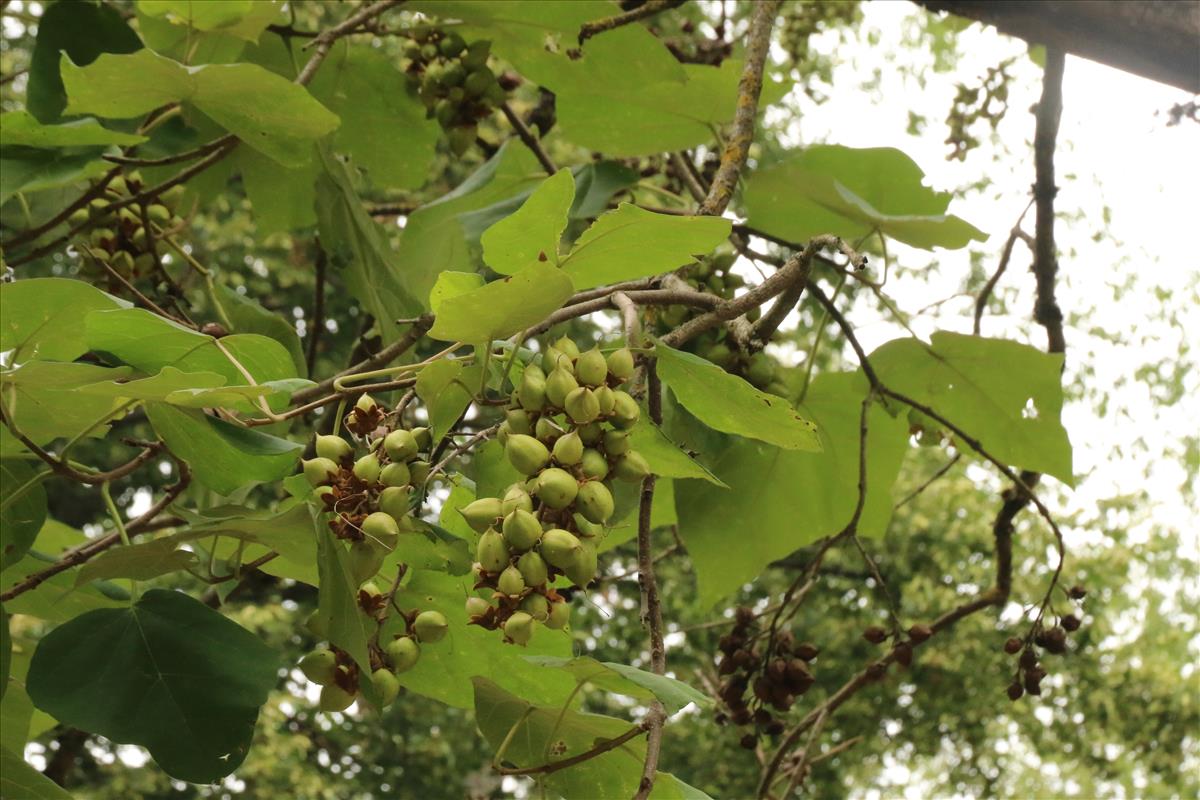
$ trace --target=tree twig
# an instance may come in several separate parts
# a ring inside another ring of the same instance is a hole
[[[534,155],[547,173],[553,176],[557,171],[557,167],[546,152],[538,139],[509,104],[505,102],[499,107],[521,140]]]
[[[627,12],[589,22],[581,26],[578,36],[578,42],[581,46],[589,39],[597,35],[647,18],[663,11],[681,6],[687,0],[648,0],[644,4]]]

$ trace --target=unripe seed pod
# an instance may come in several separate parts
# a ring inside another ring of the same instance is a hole
[[[90,242],[95,247],[108,249],[109,245],[115,242],[116,236],[115,232],[106,228],[95,228],[91,231],[90,238]]]
[[[604,453],[610,457],[618,457],[628,452],[631,446],[626,432],[617,430],[610,430],[605,432],[603,440]]]
[[[407,516],[410,510],[411,488],[392,486],[384,489],[379,496],[379,507],[381,511],[389,515],[398,521]]]
[[[760,351],[751,356],[745,371],[746,379],[755,386],[761,389],[771,384],[775,380],[776,369],[774,359],[765,352]]]
[[[388,434],[384,440],[384,448],[390,460],[394,462],[405,462],[413,458],[418,453],[418,445],[415,437],[412,432],[404,429],[396,429]]]
[[[533,475],[543,468],[548,461],[551,453],[542,442],[528,435],[511,434],[505,446],[505,452],[511,464],[523,475]]]
[[[369,514],[363,522],[361,528],[368,540],[377,542],[387,549],[394,549],[400,533],[396,519],[390,514],[380,511]]]
[[[571,339],[564,335],[553,343],[553,347],[570,357],[573,361],[579,358],[580,354],[580,350]]]
[[[394,640],[386,646],[385,651],[395,673],[402,673],[412,668],[419,661],[420,649],[416,641],[410,637],[402,637]]]
[[[134,261],[132,256],[127,251],[119,251],[113,254],[109,262],[114,271],[123,276],[128,277],[132,275],[134,270]]]
[[[306,620],[304,624],[306,629],[316,637],[320,639],[326,639],[328,636],[328,630],[326,622],[321,616],[319,612],[314,611]]]
[[[607,359],[607,367],[609,374],[622,382],[626,381],[633,377],[635,370],[634,356],[628,348],[624,347],[610,353]]]
[[[550,606],[549,602],[543,595],[537,594],[530,594],[523,599],[520,605],[520,610],[532,616],[536,621],[545,622],[549,616]]]
[[[315,451],[317,456],[337,462],[349,456],[354,452],[351,444],[339,436],[329,435],[322,435],[317,437],[315,445]]]
[[[571,516],[577,527],[577,535],[581,540],[587,538],[597,538],[602,536],[605,530],[603,525],[591,522],[581,513],[576,512]]]
[[[299,668],[309,681],[321,685],[329,684],[333,679],[336,666],[336,656],[330,649],[322,648],[305,655],[298,664]]]
[[[584,444],[589,447],[594,447],[602,441],[604,430],[599,422],[593,422],[576,427],[576,430]]]
[[[543,535],[540,548],[540,552],[545,561],[560,570],[565,570],[577,560],[582,550],[582,545],[579,539],[569,532],[561,529],[551,529]]]
[[[622,429],[628,429],[634,426],[640,417],[640,409],[636,401],[627,393],[621,390],[614,391],[615,399],[614,408],[612,414],[612,421],[615,426]]]
[[[564,601],[550,603],[549,613],[548,617],[545,621],[545,625],[550,629],[557,630],[564,628],[568,624],[570,617],[570,605]]]
[[[557,468],[549,468],[544,470],[539,474],[537,484],[537,494],[544,504],[555,510],[564,509],[575,500],[579,488],[578,483],[572,475],[564,470]]]
[[[511,433],[526,435],[532,434],[533,428],[528,412],[523,409],[511,409],[506,412],[505,423]]]
[[[350,547],[347,558],[347,567],[354,582],[360,584],[374,577],[382,566],[387,551],[369,541],[360,541],[353,543]]]
[[[593,390],[598,403],[600,414],[603,418],[611,415],[615,407],[615,392],[605,384]]]
[[[605,382],[608,373],[607,362],[598,347],[595,347],[579,356],[575,366],[576,377],[582,384],[593,387],[599,386]]]
[[[580,387],[573,373],[559,366],[550,373],[546,380],[545,391],[546,400],[555,407],[562,408],[568,395]]]
[[[407,465],[401,462],[392,462],[383,467],[380,474],[380,482],[388,487],[394,487],[405,486],[409,484],[411,479],[410,471]]]
[[[373,412],[377,409],[377,404],[373,398],[368,394],[362,394],[356,402],[355,407],[365,413],[369,414]]]
[[[361,457],[354,463],[353,470],[354,474],[361,480],[367,483],[374,483],[378,481],[381,473],[381,467],[377,457],[374,453],[370,453]]]
[[[314,488],[313,493],[314,498],[324,503],[324,498],[332,494],[334,490],[329,486],[322,485]]]
[[[90,201],[87,208],[90,216],[94,219],[100,219],[107,216],[111,213],[109,209],[110,201],[103,198],[96,198]]]
[[[150,253],[141,253],[134,257],[134,273],[140,275],[148,274],[155,267],[155,261],[154,256]]]
[[[395,676],[389,669],[379,668],[372,673],[371,678],[372,685],[379,697],[379,708],[384,708],[392,704],[399,694],[400,686]]]
[[[522,646],[528,643],[533,634],[534,620],[530,614],[522,611],[517,611],[511,615],[504,625],[504,633],[514,643]]]
[[[186,191],[184,185],[176,185],[162,193],[159,197],[159,201],[161,202],[173,211],[177,208],[179,203],[183,198]]]
[[[607,487],[600,481],[590,481],[580,486],[577,494],[576,503],[577,509],[588,521],[598,524],[606,522],[612,516],[615,506],[613,496]]]
[[[432,643],[439,641],[445,637],[448,629],[448,622],[443,614],[437,611],[429,610],[419,613],[413,624],[413,629],[419,641]]]
[[[599,402],[592,390],[585,387],[579,387],[568,394],[564,403],[564,408],[571,419],[578,424],[586,424],[596,420],[600,412]]]
[[[593,448],[589,448],[584,452],[581,462],[581,470],[585,477],[597,480],[602,480],[608,475],[609,469],[608,461],[603,454]]]
[[[594,543],[589,539],[580,540],[580,550],[575,560],[565,568],[564,572],[567,576],[576,586],[585,587],[596,577],[598,562],[597,551]]]
[[[408,466],[410,471],[411,481],[412,485],[417,486],[423,485],[427,480],[430,472],[431,466],[429,462],[418,459],[409,462]]]
[[[651,473],[649,465],[641,454],[634,450],[629,450],[617,460],[614,470],[615,476],[620,479],[633,482],[641,480]]]
[[[486,64],[490,48],[490,41],[486,40],[478,40],[471,43],[468,47],[466,53],[461,56],[461,60],[464,65],[470,68],[480,67]]]
[[[487,572],[498,572],[505,568],[509,562],[510,554],[501,535],[493,530],[488,530],[482,534],[477,545],[476,558],[483,570]]]
[[[151,205],[147,209],[147,214],[151,222],[164,227],[170,223],[172,215],[169,209],[162,205],[156,203]]]
[[[526,586],[537,587],[545,585],[548,580],[548,567],[543,557],[537,552],[532,550],[523,554],[517,561],[517,567],[521,574]]]
[[[483,598],[473,595],[467,598],[465,606],[466,612],[469,618],[476,618],[485,615],[491,607],[491,604]]]
[[[80,208],[71,214],[68,220],[69,225],[73,228],[82,226],[91,220],[91,216],[86,208]]]
[[[560,464],[569,466],[579,463],[582,457],[584,448],[582,441],[577,433],[573,431],[560,437],[555,443],[553,449],[554,459]]]
[[[564,432],[559,426],[554,423],[552,419],[547,416],[542,416],[537,421],[534,428],[535,437],[540,441],[549,446],[553,444]]]
[[[570,357],[563,353],[551,345],[547,350],[542,359],[542,369],[547,375],[556,369],[561,367],[565,369],[569,372],[573,370]]]
[[[542,535],[542,527],[537,518],[530,512],[520,509],[515,509],[503,519],[502,534],[505,542],[511,551],[518,552],[523,552],[533,547],[540,539]]]
[[[120,209],[117,214],[117,218],[120,225],[123,230],[128,233],[134,229],[141,226],[141,216],[128,207]]]
[[[468,95],[472,97],[480,97],[486,93],[494,80],[493,74],[487,68],[481,68],[472,71],[467,76],[464,82],[463,87]]]
[[[507,490],[502,501],[502,514],[507,517],[514,511],[519,509],[528,512],[532,512],[532,499],[528,492],[520,485],[515,484]]]
[[[338,472],[338,464],[327,458],[320,457],[302,461],[304,475],[312,485],[317,486],[329,483],[332,476]]]
[[[504,594],[512,596],[518,595],[525,590],[526,585],[522,575],[518,568],[514,566],[509,566],[502,571],[497,582],[497,589]]]
[[[350,707],[355,701],[355,696],[334,683],[330,683],[322,688],[319,701],[320,710],[326,712],[338,712],[343,711]]]
[[[460,513],[473,530],[482,533],[492,526],[495,521],[502,515],[502,502],[499,498],[485,497],[474,501],[460,509]]]
[[[525,368],[520,385],[517,390],[519,402],[524,409],[531,411],[539,411],[544,407],[546,400],[547,381],[543,372],[535,365],[531,364]]]

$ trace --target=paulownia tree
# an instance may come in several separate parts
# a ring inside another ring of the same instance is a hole
[[[68,729],[146,748],[160,770],[184,782],[213,783],[243,764],[267,695],[299,667],[322,712],[374,714],[415,694],[473,712],[497,774],[530,778],[543,797],[703,797],[659,757],[684,706],[715,717],[760,765],[760,797],[794,796],[819,762],[849,751],[855,741],[823,742],[822,733],[844,703],[904,670],[962,621],[1019,602],[1027,611],[990,645],[1010,655],[1008,673],[981,677],[1000,701],[1033,702],[1076,629],[1085,590],[1073,581],[1053,507],[1038,494],[1043,475],[1072,484],[1071,447],[1060,419],[1065,339],[1055,294],[1054,157],[1064,53],[1046,51],[1031,198],[1037,320],[1046,348],[978,335],[990,294],[1024,233],[1014,227],[992,281],[979,294],[974,333],[899,338],[867,352],[841,299],[856,291],[887,301],[888,241],[930,251],[961,248],[987,234],[947,210],[953,197],[926,187],[920,167],[898,149],[809,146],[759,164],[756,137],[763,111],[788,90],[771,65],[772,34],[792,36],[806,7],[767,0],[700,9],[679,3],[380,1],[359,4],[165,1],[103,4],[59,0],[38,16],[23,108],[2,114],[5,284],[0,289],[3,666],[0,689]],[[923,492],[961,460],[991,470],[1008,484],[991,513],[993,584],[926,609],[901,608],[871,553],[893,514],[893,486],[925,466],[905,456],[916,447],[946,451],[944,467],[918,481]],[[719,607],[778,560],[800,557],[793,581],[764,603],[727,609],[710,668],[680,681],[664,641],[663,597],[692,590],[655,575],[664,555],[686,550],[700,607]],[[831,553],[850,554],[878,603],[880,622],[860,631],[870,654],[837,686],[821,682],[826,652],[796,622]],[[641,604],[609,611],[638,618],[648,655],[638,666],[593,658],[572,636],[572,620],[618,562],[637,575]],[[316,605],[295,617],[294,635],[309,650],[296,665],[230,618],[254,586]],[[1013,597],[1013,532],[1021,514],[1036,516],[1057,557]],[[1,749],[4,797],[62,797],[62,790],[22,761],[23,733]],[[811,345],[798,365],[768,349],[800,303],[815,303]],[[214,231],[214,219],[245,200],[254,228]],[[626,718],[582,710],[598,694],[632,699]],[[223,261],[221,237],[244,240],[245,260]]]

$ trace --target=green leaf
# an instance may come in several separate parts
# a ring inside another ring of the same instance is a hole
[[[245,189],[253,208],[259,237],[263,237],[272,233],[289,231],[310,226],[316,222],[316,185],[319,169],[315,159],[311,158],[301,166],[285,167],[256,151],[246,148],[239,148],[226,159],[230,167],[241,173]]]
[[[693,354],[676,350],[659,342],[655,350],[660,375],[682,405],[708,426],[720,431],[757,439],[786,449],[819,451],[821,446],[814,424],[796,411],[785,399],[758,390],[741,378],[730,374],[714,364]]]
[[[309,507],[304,503],[285,504],[277,509],[255,509],[233,505],[209,507],[201,514],[181,508],[176,511],[189,522],[188,527],[171,536],[176,543],[201,541],[210,546],[213,536],[244,542],[243,563],[251,561],[273,550],[280,555],[258,568],[263,572],[316,586],[319,582],[316,533]],[[305,480],[305,498],[311,495],[311,488]]]
[[[253,0],[249,13],[231,25],[206,31],[201,31],[187,25],[185,16],[177,24],[166,16],[154,16],[139,7],[137,13],[138,29],[147,46],[157,52],[180,61],[195,64],[230,63],[238,60],[248,42],[256,42],[269,24],[279,21],[283,5],[277,0]],[[204,2],[205,6],[218,4]]]
[[[968,434],[978,439],[984,448],[1006,464],[1053,475],[1069,485],[1074,485],[1071,444],[1061,422],[1063,355],[1046,353],[1018,342],[935,331],[928,346],[913,338],[890,341],[870,355],[870,360],[884,385],[934,409]]]
[[[215,299],[221,306],[227,319],[232,323],[233,329],[231,333],[257,334],[271,338],[283,345],[290,355],[295,369],[292,374],[303,377],[307,372],[305,358],[302,346],[294,325],[278,313],[273,313],[251,298],[243,295],[223,284],[217,284]],[[276,191],[281,191],[283,187],[277,187]]]
[[[490,283],[478,289],[443,300],[433,326],[428,335],[432,338],[447,341],[484,342],[507,337],[535,324],[562,305],[574,291],[571,279],[559,268],[549,263],[536,263],[518,273]]]
[[[293,393],[315,385],[311,380],[292,378],[252,385],[224,386],[208,388],[200,388],[190,387],[170,392],[164,399],[167,403],[183,407],[198,408],[243,408],[253,404],[248,401],[266,398],[270,407],[284,406]]]
[[[27,361],[16,369],[0,373],[0,386],[3,390],[5,408],[16,428],[36,443],[45,444],[57,438],[84,435],[103,437],[106,433],[102,424],[122,411],[123,401],[118,397],[80,391],[88,385],[123,377],[129,374],[129,369],[112,369],[79,362],[59,362]]]
[[[580,290],[611,283],[652,276],[695,262],[694,256],[708,253],[728,237],[731,230],[731,221],[718,217],[688,217],[653,213],[624,202],[618,208],[603,215],[577,240],[569,255],[562,260],[562,265]]]
[[[60,52],[65,52],[75,64],[84,65],[92,63],[101,53],[131,53],[142,48],[142,42],[116,9],[104,4],[69,2],[62,0],[48,5],[38,21],[36,42],[31,56],[26,98],[27,109],[41,122],[52,122],[58,118],[67,105],[67,97],[60,74]]]
[[[21,560],[29,550],[46,520],[47,510],[47,499],[38,471],[26,462],[10,459],[0,460],[0,546],[0,570],[4,570]]]
[[[644,417],[629,434],[631,446],[646,459],[655,475],[666,478],[693,478],[705,480],[723,488],[729,488],[702,464],[683,451],[660,429]]]
[[[32,767],[20,756],[5,748],[0,748],[0,796],[19,800],[71,800],[71,795],[43,774]]]
[[[87,179],[97,177],[112,167],[98,158],[100,152],[95,149],[76,153],[24,149],[5,151],[4,157],[0,159],[0,205],[17,193],[30,193],[73,185]]]
[[[126,578],[136,580],[148,580],[192,566],[196,560],[195,554],[185,550],[176,549],[176,543],[168,537],[156,540],[112,548],[85,563],[77,573],[75,582],[77,586],[99,579]]]
[[[236,769],[246,757],[259,709],[276,682],[279,657],[252,634],[202,603],[176,591],[149,590],[130,608],[92,611],[57,628],[40,641],[29,670],[27,689],[35,704],[62,722],[105,736],[115,742],[139,744],[147,748],[163,770],[175,778],[200,783],[215,781]]]
[[[672,716],[693,702],[700,708],[708,708],[712,706],[711,698],[688,685],[673,678],[654,674],[631,666],[613,662],[602,662],[589,657],[566,658],[546,656],[526,656],[527,660],[540,666],[567,671],[580,684],[590,684],[605,690],[640,700],[658,699]]]
[[[803,409],[816,423],[823,451],[818,453],[779,449],[747,440],[735,441],[720,451],[712,471],[731,487],[721,492],[692,479],[675,482],[680,529],[697,575],[700,603],[707,608],[753,579],[772,562],[822,538],[840,533],[851,520],[858,499],[860,414],[867,387],[864,377],[851,373],[829,373],[814,379]],[[868,414],[867,463],[867,498],[858,527],[860,536],[882,536],[893,508],[890,491],[907,447],[907,424],[893,417],[876,402]]]
[[[319,576],[317,618],[329,641],[350,655],[368,675],[371,671],[368,649],[368,643],[375,627],[357,603],[358,583],[352,578],[346,561],[347,557],[346,549],[327,527],[318,520],[316,526],[318,568]]]
[[[11,671],[12,651],[12,643],[9,625],[9,616],[0,605],[0,701],[6,696]]]
[[[232,26],[244,18],[250,11],[253,5],[252,0],[223,0],[217,3],[198,0],[138,0],[137,7],[141,13],[156,17],[166,17],[175,23],[187,25],[200,31],[207,31]]]
[[[119,145],[130,145],[148,141],[145,136],[104,129],[95,119],[81,119],[57,125],[44,125],[27,111],[19,110],[0,114],[0,147],[23,146],[42,148]]]
[[[0,685],[3,700],[0,704],[0,749],[6,749],[12,752],[23,752],[30,735],[30,725],[35,709],[24,688],[23,680],[6,670]],[[5,630],[9,620],[5,619]],[[10,661],[8,668],[12,666]]]
[[[486,284],[483,276],[477,273],[472,273],[452,271],[445,271],[438,275],[437,280],[430,293],[429,306],[435,314],[439,311],[442,303],[446,300],[479,288]]]
[[[251,147],[284,166],[302,166],[311,156],[311,142],[333,131],[339,124],[338,118],[310,95],[306,89],[253,63],[215,64],[191,68],[146,49],[127,55],[101,55],[92,65],[80,68],[66,59],[60,67],[70,101],[67,112],[114,118],[136,117],[164,104],[177,101],[189,103]]]
[[[52,576],[33,588],[6,602],[5,609],[9,614],[20,614],[51,622],[64,622],[91,610],[128,606],[128,596],[123,600],[117,599],[118,593],[111,591],[111,586],[96,583],[78,588],[74,587],[74,570],[68,570]],[[19,562],[0,573],[0,586],[10,587],[47,568],[49,563],[44,556],[35,556],[32,552]],[[48,520],[44,532],[56,523],[52,520]]]
[[[568,213],[574,199],[575,187],[572,173],[564,168],[549,178],[534,191],[518,210],[487,229],[482,235],[483,259],[496,272],[510,275],[538,261],[548,261],[553,264],[558,264],[558,244],[567,223]]]
[[[162,403],[150,402],[145,407],[147,416],[157,433],[172,453],[188,463],[196,480],[209,488],[226,495],[240,488],[254,483],[280,480],[292,471],[304,445],[228,423],[195,410],[181,409]]]
[[[477,367],[464,369],[461,362],[442,359],[432,363],[419,372],[415,388],[418,396],[426,405],[432,437],[436,445],[472,402],[473,388],[479,385],[481,370]]]
[[[506,456],[504,447],[495,439],[490,439],[481,446],[476,448],[468,468],[470,476],[475,483],[476,494],[480,497],[502,497],[509,486],[516,482],[523,482],[526,478],[516,470]]]
[[[956,216],[945,214],[952,196],[924,186],[924,172],[902,151],[892,148],[857,149],[833,145],[818,145],[774,166],[751,174],[744,194],[750,225],[774,236],[801,243],[817,235],[834,234],[853,241],[875,230],[913,247],[959,249],[973,240],[984,241],[987,235]]]

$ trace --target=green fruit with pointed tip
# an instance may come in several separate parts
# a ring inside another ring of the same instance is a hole
[[[123,251],[118,251],[112,255],[109,263],[113,270],[124,277],[128,277],[132,275],[134,268],[134,260],[130,253]]]
[[[591,448],[584,451],[580,466],[583,476],[597,480],[602,480],[607,477],[609,470],[609,464],[607,459],[603,453]]]
[[[611,457],[616,457],[628,452],[631,446],[626,432],[617,430],[610,430],[605,432],[603,441],[603,445],[605,454]]]
[[[322,485],[314,488],[313,493],[314,498],[323,502],[324,497],[332,493],[334,488],[326,485]]]
[[[614,475],[619,479],[632,482],[640,481],[652,472],[648,463],[642,455],[635,450],[630,450],[618,459],[614,467]]]
[[[461,156],[474,144],[477,137],[477,126],[473,125],[457,126],[451,128],[448,132],[448,143],[452,152],[457,156]]]
[[[558,601],[550,604],[549,613],[544,625],[553,630],[559,630],[565,628],[570,619],[570,606],[567,602]]]
[[[545,585],[549,579],[547,563],[540,553],[532,550],[523,554],[517,561],[517,568],[520,572],[525,584],[531,587],[537,587]]]
[[[605,384],[593,390],[598,404],[600,416],[605,417],[611,415],[615,407],[615,392]]]
[[[526,586],[524,579],[519,569],[514,566],[510,566],[502,571],[497,581],[497,589],[504,594],[511,596],[516,596],[525,590]]]
[[[576,430],[584,444],[589,447],[594,447],[602,440],[604,429],[602,425],[598,422],[594,422],[579,426]]]
[[[416,664],[420,656],[420,648],[416,641],[410,637],[404,637],[393,640],[386,646],[385,652],[392,666],[393,671],[398,674],[408,671]]]
[[[567,397],[574,391],[579,388],[577,380],[573,373],[560,366],[552,371],[547,378],[545,392],[546,400],[552,405],[559,408],[563,407]]]
[[[490,70],[485,67],[473,70],[468,74],[463,84],[463,87],[468,95],[474,97],[479,97],[485,95],[495,81],[495,77]]]
[[[486,600],[476,595],[471,595],[466,598],[465,608],[468,618],[476,618],[486,615],[492,605]]]
[[[371,678],[372,685],[378,696],[379,707],[384,708],[392,704],[399,694],[400,685],[395,675],[389,669],[379,668],[372,673]]]
[[[318,486],[329,483],[334,475],[339,471],[338,464],[327,458],[320,457],[302,461],[303,473],[311,485]]]
[[[577,433],[573,431],[560,437],[554,444],[553,453],[554,458],[560,465],[573,465],[578,463],[582,457],[584,446],[582,441]]]
[[[474,501],[459,509],[460,513],[473,530],[482,533],[492,526],[495,521],[502,515],[502,501],[498,498],[486,497]]]
[[[540,540],[542,533],[542,527],[537,518],[530,512],[520,509],[515,509],[505,517],[502,526],[502,533],[504,540],[510,551],[517,552],[523,552],[533,547]]]
[[[623,382],[633,377],[635,370],[635,362],[633,354],[628,348],[623,347],[610,353],[607,359],[607,367],[609,374]]]
[[[576,525],[577,535],[581,540],[592,538],[598,538],[603,536],[605,532],[605,528],[602,524],[594,523],[589,520],[581,513],[573,513],[572,518]]]
[[[582,425],[596,420],[600,413],[599,402],[591,388],[579,387],[567,395],[564,404],[564,408],[570,418],[576,423]]]
[[[412,490],[408,487],[391,486],[386,488],[380,493],[378,503],[380,510],[398,521],[409,514]]]
[[[595,578],[597,570],[597,551],[594,543],[590,540],[585,539],[580,541],[580,550],[575,560],[564,569],[565,574],[576,586],[585,587]]]
[[[482,534],[477,545],[476,560],[484,571],[491,573],[502,571],[508,564],[511,557],[501,534],[493,530],[488,530]]]
[[[543,595],[537,594],[530,594],[523,599],[519,607],[521,611],[527,613],[537,621],[544,622],[549,616],[550,605],[548,600]]]
[[[116,235],[112,230],[105,228],[96,228],[91,231],[90,237],[90,241],[93,246],[103,248],[107,247],[109,243],[115,241]]]
[[[322,712],[338,712],[343,711],[350,707],[355,701],[355,696],[334,683],[330,683],[322,688],[319,700],[319,707]]]
[[[314,611],[305,621],[305,628],[316,637],[319,639],[326,639],[328,636],[328,630],[326,622],[321,616],[319,611]]]
[[[606,380],[608,373],[607,361],[597,346],[580,355],[577,360],[575,366],[576,377],[582,384],[593,387],[601,386]]]
[[[176,185],[162,193],[159,197],[159,201],[173,211],[177,209],[179,203],[184,197],[186,190],[183,185]]]
[[[141,253],[134,257],[134,270],[135,274],[142,275],[148,274],[155,266],[155,257],[150,253]]]
[[[573,372],[573,365],[570,357],[551,345],[544,355],[542,361],[542,369],[548,375],[558,368],[564,369],[568,372]]]
[[[376,598],[380,597],[382,593],[376,584],[371,581],[367,581],[359,587],[359,592],[368,595],[369,597]]]
[[[518,611],[511,615],[504,625],[504,633],[514,644],[523,645],[528,643],[532,637],[534,626],[534,619],[529,613]]]
[[[612,421],[615,426],[622,429],[627,429],[633,427],[640,417],[640,408],[632,396],[621,390],[614,391],[615,400],[612,415]]]
[[[421,486],[427,481],[431,468],[431,463],[420,459],[411,461],[408,465],[410,470],[411,482],[413,486]]]
[[[127,182],[123,176],[118,175],[108,182],[106,189],[109,192],[118,196],[123,196],[128,194],[128,186]]]
[[[564,570],[578,558],[582,548],[580,541],[574,534],[562,529],[551,529],[543,534],[540,550],[543,559],[557,569]]]
[[[368,394],[362,394],[356,402],[355,407],[356,408],[368,414],[374,411],[377,407],[376,401]]]
[[[580,356],[580,351],[575,343],[569,337],[563,336],[553,343],[553,347],[565,354],[574,361]]]
[[[399,487],[409,485],[411,478],[410,470],[407,465],[401,462],[393,462],[386,465],[381,471],[379,479],[382,484],[388,487]]]
[[[381,471],[381,466],[376,454],[370,453],[357,459],[353,466],[353,473],[361,480],[367,483],[374,483],[378,481]]]
[[[396,462],[406,462],[413,458],[418,452],[418,443],[412,431],[401,429],[397,429],[390,432],[384,439],[384,449],[391,461]]]
[[[761,351],[752,355],[745,371],[746,379],[755,386],[762,389],[768,386],[774,381],[776,369],[774,360],[766,353]]]
[[[467,73],[461,64],[450,63],[443,72],[441,78],[444,85],[448,87],[453,87],[447,95],[453,102],[458,102],[465,96],[465,92],[459,88],[467,76]],[[456,89],[459,96],[455,97]]]
[[[151,222],[160,226],[166,226],[171,220],[172,215],[170,210],[164,206],[158,203],[150,205],[147,209],[147,214]]]
[[[497,427],[496,439],[502,446],[506,445],[508,437],[511,432],[507,422],[503,422]]]
[[[102,218],[110,214],[109,206],[111,205],[109,200],[102,198],[95,198],[88,203],[87,209],[91,218],[96,219]]]
[[[336,665],[336,656],[330,649],[322,648],[309,653],[300,660],[298,667],[309,681],[321,685],[325,685],[333,681]]]
[[[367,581],[375,576],[381,569],[387,550],[371,541],[367,540],[353,543],[350,547],[347,558],[347,567],[353,580],[357,584]]]
[[[557,468],[548,468],[539,473],[536,493],[543,503],[553,509],[561,509],[566,507],[574,501],[578,491],[578,483],[574,476],[564,470]]]
[[[86,208],[80,208],[71,214],[68,219],[69,224],[73,228],[82,226],[91,220],[91,215]]]
[[[511,464],[523,475],[532,475],[542,469],[550,458],[550,452],[544,444],[537,439],[527,435],[513,434],[508,437],[505,447],[506,456]]]
[[[430,448],[433,442],[431,432],[428,427],[421,426],[410,429],[410,432],[417,444],[419,450],[426,450]]]
[[[547,416],[542,416],[537,421],[534,428],[534,434],[537,439],[547,445],[551,445],[563,434],[563,430],[557,425]]]
[[[466,49],[466,44],[460,35],[454,32],[450,32],[443,37],[439,44],[439,50],[442,56],[452,59],[458,56]]]
[[[533,434],[533,425],[530,419],[529,413],[523,408],[519,409],[511,409],[506,412],[505,424],[507,425],[510,433],[529,435]]]
[[[519,404],[528,411],[539,411],[544,407],[546,400],[546,377],[540,368],[531,364],[526,367],[522,375],[521,383],[517,391]]]
[[[506,492],[502,502],[502,513],[506,517],[519,509],[527,512],[531,512],[533,507],[531,495],[521,486],[514,484]]]
[[[731,364],[733,359],[733,352],[725,343],[717,343],[706,350],[702,354],[706,359],[720,367],[725,368]]]
[[[431,643],[437,642],[444,638],[448,629],[448,622],[442,613],[434,610],[428,610],[419,613],[413,624],[413,629],[419,641]]]
[[[604,523],[612,516],[615,506],[613,496],[607,487],[601,481],[590,481],[580,486],[576,500],[576,509],[589,521],[598,524]]]
[[[318,456],[337,462],[353,454],[353,448],[351,444],[339,436],[329,435],[321,435],[316,438],[315,451]]]
[[[377,511],[370,514],[366,517],[361,526],[365,537],[370,541],[376,542],[389,550],[394,548],[398,539],[400,531],[396,519],[391,515],[381,511]]]
[[[486,64],[490,49],[490,41],[486,40],[478,40],[471,43],[468,47],[466,53],[461,56],[462,63],[469,68],[479,67]]]

